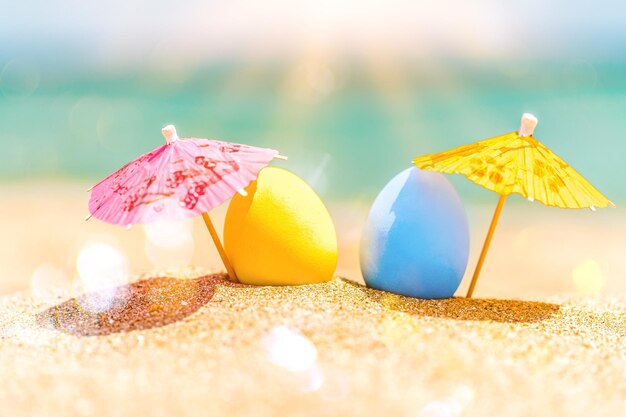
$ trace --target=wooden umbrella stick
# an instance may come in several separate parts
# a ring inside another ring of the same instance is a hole
[[[505,195],[500,195],[485,241],[482,250],[467,293],[467,298],[471,298],[477,281],[479,276],[487,253],[499,218],[505,201],[507,196]]]
[[[234,282],[239,282],[235,272],[230,263],[227,255],[222,245],[218,235],[208,214],[209,213],[204,212],[202,216],[206,226],[217,249],[224,265],[226,269],[230,280]]]

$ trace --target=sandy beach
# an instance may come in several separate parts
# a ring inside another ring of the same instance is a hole
[[[42,303],[23,293],[0,299],[0,370],[0,405],[13,416],[99,416],[114,415],[191,416],[222,415],[236,416],[315,415],[379,416],[387,413],[398,416],[526,416],[530,415],[619,416],[626,405],[626,383],[623,377],[626,366],[626,301],[622,298],[595,300],[556,298],[534,301],[459,298],[437,301],[411,299],[369,289],[339,278],[329,283],[295,287],[251,287],[228,283],[221,275],[207,276],[187,272],[183,280],[170,277],[147,277],[117,290],[108,307],[94,313],[88,307],[93,300],[85,296],[52,304]]]
[[[626,309],[623,246],[626,224],[620,209],[597,212],[564,212],[534,205],[510,205],[503,219],[474,299],[418,300],[364,288],[358,267],[358,241],[367,210],[366,202],[330,203],[340,242],[338,278],[326,284],[292,287],[254,287],[230,283],[217,273],[220,261],[199,221],[168,229],[135,227],[126,230],[83,218],[87,195],[82,184],[14,184],[3,186],[0,222],[5,238],[1,241],[0,320],[0,405],[10,416],[162,416],[389,415],[418,417],[563,415],[572,416],[618,416],[626,407]],[[471,272],[492,208],[485,204],[468,208],[472,233]],[[225,206],[211,213],[220,229]],[[465,293],[466,279],[456,295]]]
[[[565,0],[522,2],[311,1],[303,0],[150,2],[133,0],[99,2],[55,1],[54,6],[27,0],[3,7],[0,16],[0,272],[0,417],[626,417],[626,143],[623,124],[626,105],[626,2],[618,0],[576,4]],[[454,296],[442,300],[405,297],[395,292],[417,296]]]

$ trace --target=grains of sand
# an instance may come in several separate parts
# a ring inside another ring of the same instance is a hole
[[[0,298],[0,416],[214,416],[384,416],[619,416],[626,408],[626,307],[624,299],[494,300],[473,299],[417,300],[373,290],[339,279],[323,284],[292,287],[253,287],[230,283],[219,275],[145,278],[117,290],[105,309],[90,310],[90,294],[49,305],[22,294]]]

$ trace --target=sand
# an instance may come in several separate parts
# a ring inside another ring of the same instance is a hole
[[[531,301],[483,299],[416,300],[366,288],[340,278],[324,284],[293,287],[252,287],[228,282],[220,275],[207,275],[201,271],[189,271],[172,276],[147,276],[111,291],[69,299],[62,297],[45,303],[24,292],[0,297],[0,415],[7,416],[331,416],[620,416],[626,407],[626,298],[555,298]]]

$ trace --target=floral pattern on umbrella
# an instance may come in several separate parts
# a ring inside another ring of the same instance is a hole
[[[531,201],[537,200],[546,205],[572,209],[589,208],[595,211],[597,207],[602,208],[615,205],[594,187],[569,165],[532,135],[538,121],[533,115],[526,113],[522,117],[520,130],[434,154],[429,154],[417,157],[413,161],[417,168],[450,174],[459,172],[475,183],[500,195],[479,259],[468,290],[467,297],[471,297],[479,276],[505,201],[508,195],[515,193],[519,194]]]
[[[89,204],[89,210],[94,217],[109,223],[124,225],[139,223],[148,223],[160,220],[179,220],[209,211],[228,199],[255,179],[259,171],[278,155],[278,151],[245,145],[205,139],[188,138],[175,140],[137,158],[94,186]]]
[[[132,224],[179,220],[201,214],[231,280],[236,281],[236,276],[207,212],[230,198],[237,192],[244,193],[243,189],[257,178],[258,172],[276,158],[283,159],[276,150],[208,139],[188,138],[178,138],[174,126],[170,125],[161,130],[167,143],[142,155],[108,176],[92,187],[88,208],[92,216],[109,223],[127,226]]]

